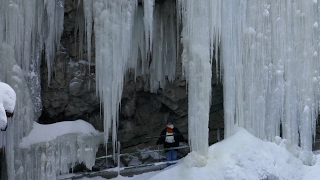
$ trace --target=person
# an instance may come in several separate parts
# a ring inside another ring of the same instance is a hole
[[[160,144],[164,144],[165,151],[166,155],[167,167],[175,163],[170,163],[170,161],[174,161],[177,160],[177,153],[178,153],[177,149],[174,149],[170,150],[166,148],[174,148],[179,146],[179,142],[187,142],[187,141],[183,136],[178,129],[179,128],[174,127],[173,123],[173,119],[169,117],[168,119],[167,117],[167,123],[166,127],[161,133],[159,139],[158,139],[156,144],[158,145]]]

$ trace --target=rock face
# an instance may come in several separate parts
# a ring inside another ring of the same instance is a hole
[[[94,47],[92,47],[92,54],[91,61],[89,64],[85,45],[79,46],[81,33],[78,29],[77,20],[82,17],[81,3],[78,7],[77,1],[73,0],[66,0],[65,5],[64,28],[64,32],[61,39],[61,48],[56,54],[53,69],[52,78],[48,84],[47,68],[44,61],[41,68],[42,72],[41,76],[42,80],[42,98],[43,110],[39,122],[45,124],[69,120],[83,119],[92,124],[98,130],[103,131],[103,125],[102,114],[100,111],[100,101],[96,94],[94,54]],[[173,118],[175,126],[179,128],[181,132],[187,133],[188,129],[188,96],[186,92],[186,82],[181,76],[181,67],[177,65],[177,78],[174,82],[168,83],[164,89],[159,89],[157,93],[153,94],[144,89],[145,83],[142,78],[138,77],[135,82],[129,73],[124,86],[119,114],[119,119],[118,140],[122,141],[130,139],[139,139],[139,141],[122,142],[121,146],[121,153],[138,151],[148,148],[155,148],[156,138],[140,139],[140,138],[158,136],[165,126],[165,119],[169,116]],[[218,140],[216,128],[224,128],[223,119],[223,96],[222,85],[217,82],[216,78],[215,65],[213,65],[212,94],[212,106],[210,112],[209,128],[211,129],[209,143],[215,143]],[[123,160],[123,164],[130,164],[130,156]],[[141,156],[139,158],[146,161],[152,156]],[[221,129],[221,139],[223,136],[223,129]],[[186,133],[184,138],[189,138]],[[180,151],[185,153],[188,151]]]

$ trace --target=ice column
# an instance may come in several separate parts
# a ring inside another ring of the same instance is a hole
[[[261,0],[261,1],[248,0],[236,1],[228,0],[223,2],[222,9],[222,19],[221,50],[221,57],[223,73],[224,95],[225,122],[226,136],[232,135],[235,124],[245,128],[258,137],[268,140],[273,141],[275,136],[281,135],[294,145],[299,145],[302,149],[299,158],[306,164],[310,164],[312,158],[310,154],[312,146],[312,137],[315,130],[316,119],[318,115],[319,105],[319,32],[318,22],[319,18],[319,3],[313,0],[303,1],[296,0],[278,1]]]
[[[204,1],[191,0],[187,1],[182,0],[178,1],[182,16],[182,21],[183,25],[182,36],[184,49],[183,50],[182,59],[185,75],[188,85],[188,119],[189,139],[191,142],[191,151],[197,152],[203,156],[207,156],[208,144],[208,125],[210,105],[211,93],[212,61],[213,59],[213,47],[218,38],[218,30],[214,23],[219,14],[216,8],[219,8],[219,1],[202,0]]]

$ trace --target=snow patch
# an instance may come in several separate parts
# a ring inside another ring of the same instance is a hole
[[[5,83],[1,82],[0,83],[0,129],[3,130],[7,127],[7,117],[6,112],[11,113],[15,112],[14,111],[16,100],[16,94],[12,87]]]

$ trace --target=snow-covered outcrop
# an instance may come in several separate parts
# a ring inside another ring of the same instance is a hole
[[[0,128],[2,131],[6,130],[7,126],[7,117],[8,117],[12,116],[14,111],[16,100],[16,94],[12,87],[5,83],[1,82],[0,83]]]
[[[67,121],[46,125],[44,125],[34,122],[33,127],[29,135],[23,137],[19,145],[19,149],[22,160],[16,164],[18,170],[15,175],[15,179],[32,179],[36,177],[39,179],[56,179],[57,175],[68,173],[71,167],[72,169],[76,165],[82,163],[89,169],[90,169],[94,166],[96,154],[98,150],[99,145],[103,143],[103,133],[98,131],[90,124],[82,120],[78,120],[74,121]]]

